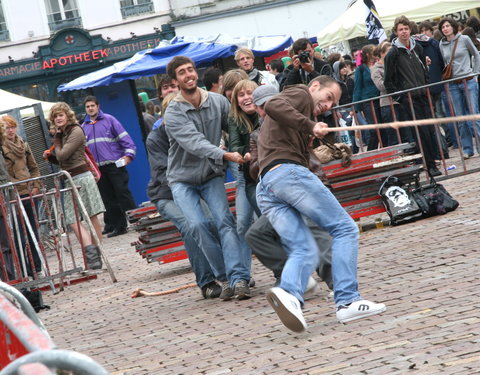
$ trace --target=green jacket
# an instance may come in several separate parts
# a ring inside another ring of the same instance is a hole
[[[243,124],[236,121],[232,117],[228,117],[229,146],[229,152],[239,152],[242,156],[249,152],[250,134],[247,128]],[[254,127],[253,131],[258,128],[259,124],[258,116],[255,116]]]

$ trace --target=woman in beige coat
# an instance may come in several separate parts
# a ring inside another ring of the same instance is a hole
[[[11,115],[5,115],[0,118],[0,125],[4,130],[4,140],[2,146],[2,151],[10,181],[15,183],[41,176],[36,162],[29,145],[22,138],[17,135],[18,126],[16,121]],[[41,272],[41,262],[32,236],[29,232],[28,237],[28,241],[32,259],[27,251],[24,252],[26,262],[27,272],[29,276],[33,276],[34,272],[30,264],[33,258],[35,273]],[[39,193],[39,181],[30,181],[16,186],[21,198],[28,198],[30,193],[33,196]],[[29,198],[22,201],[22,202],[37,241],[39,238],[34,216],[34,209]],[[23,230],[20,230],[21,242],[26,250]]]

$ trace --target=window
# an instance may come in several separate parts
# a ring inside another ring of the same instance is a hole
[[[132,16],[148,13],[153,13],[153,5],[152,0],[120,0],[121,10],[123,19]]]
[[[3,7],[0,0],[0,41],[4,41],[9,40],[9,33],[6,24],[3,9]]]
[[[79,12],[77,7],[76,0],[45,0],[46,2],[49,26],[52,33],[66,27],[81,27],[81,20]]]

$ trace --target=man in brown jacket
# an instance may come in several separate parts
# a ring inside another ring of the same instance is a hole
[[[305,331],[307,325],[302,313],[303,296],[309,277],[318,265],[319,257],[316,242],[301,215],[305,216],[329,232],[332,237],[332,266],[334,293],[337,319],[342,322],[346,322],[382,312],[387,308],[384,304],[378,304],[362,299],[358,291],[357,275],[358,227],[329,190],[308,168],[309,156],[309,142],[311,137],[323,138],[326,133],[327,124],[315,121],[315,117],[331,109],[340,98],[341,88],[335,80],[327,76],[319,76],[310,82],[309,87],[302,85],[289,86],[280,94],[269,100],[265,106],[266,117],[258,138],[258,150],[260,169],[260,181],[257,187],[257,201],[262,212],[269,220],[282,239],[282,243],[289,255],[282,272],[280,285],[271,289],[267,294],[267,299],[285,326],[295,332]]]

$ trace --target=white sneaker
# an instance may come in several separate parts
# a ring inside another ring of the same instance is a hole
[[[267,300],[273,308],[284,325],[291,330],[295,332],[302,332],[308,327],[303,316],[300,303],[297,298],[282,289],[278,287],[273,287],[267,293]]]
[[[319,287],[319,286],[316,280],[311,276],[310,276],[308,280],[308,282],[306,288],[304,292],[304,299],[308,299],[314,297],[314,294],[318,291]]]
[[[347,306],[338,306],[336,313],[337,320],[343,323],[366,317],[384,312],[386,309],[386,305],[382,303],[378,304],[367,300],[360,300],[354,302]]]

